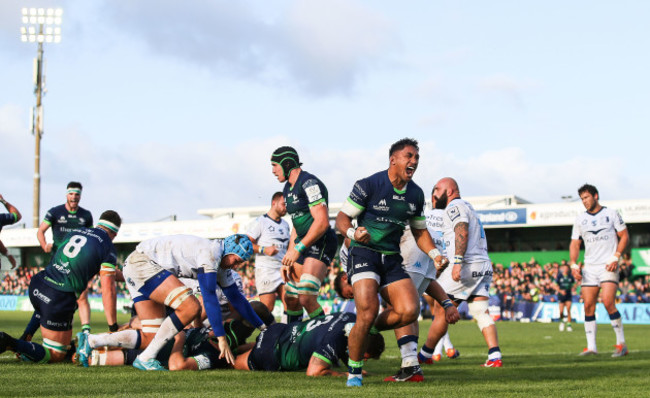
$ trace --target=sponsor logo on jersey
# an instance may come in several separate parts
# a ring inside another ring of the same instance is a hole
[[[65,224],[63,223],[67,223],[67,218],[66,220],[65,216],[61,216],[58,221],[58,223]]]
[[[359,263],[354,265],[354,269],[360,269],[366,267],[368,267],[368,263],[366,262],[364,263]]]
[[[60,264],[56,263],[52,264],[53,267],[60,272],[66,274],[70,274],[71,270],[68,267],[69,263],[67,262]]]
[[[307,196],[310,203],[313,202],[317,201],[323,198],[320,188],[318,185],[312,185],[310,186],[305,188],[305,192]]]
[[[52,299],[42,293],[37,289],[34,289],[33,294],[34,296],[42,301],[47,304],[49,304],[51,300]]]
[[[451,221],[453,221],[457,218],[460,217],[460,211],[458,207],[455,206],[450,208],[447,211],[447,213]]]
[[[472,276],[473,278],[477,278],[485,276],[491,276],[493,275],[493,271],[488,270],[484,272],[482,271],[474,271],[472,272]]]
[[[387,212],[390,211],[390,207],[388,205],[387,207],[386,199],[382,199],[375,205],[373,205],[373,209],[377,211]]]

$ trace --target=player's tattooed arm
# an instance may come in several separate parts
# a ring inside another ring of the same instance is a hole
[[[468,243],[468,223],[464,222],[460,222],[454,227],[455,239],[455,255],[464,256],[467,249]]]

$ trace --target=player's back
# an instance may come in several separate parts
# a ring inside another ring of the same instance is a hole
[[[151,259],[167,270],[179,277],[196,279],[199,269],[203,267],[206,272],[215,272],[218,266],[217,261],[221,259],[222,247],[218,242],[196,236],[179,234],[159,237],[146,240],[142,242],[136,247],[136,251],[146,254]]]
[[[53,287],[61,291],[74,292],[79,294],[85,290],[89,281],[98,273],[102,264],[107,263],[115,266],[117,261],[115,248],[107,232],[100,228],[80,228],[70,232],[61,243],[61,247],[55,253],[45,270],[45,280]]]

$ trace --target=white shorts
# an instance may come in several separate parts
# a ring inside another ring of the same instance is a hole
[[[463,264],[461,268],[461,279],[457,282],[452,279],[452,274],[453,264],[450,264],[440,276],[438,282],[446,293],[455,300],[466,300],[472,296],[478,296],[489,297],[489,290],[492,280],[493,270],[490,260],[483,262]]]
[[[431,278],[420,273],[412,272],[407,271],[416,288],[418,292],[418,296],[421,297],[424,293],[432,280],[436,278]]]
[[[273,268],[259,267],[255,267],[255,279],[256,287],[258,295],[275,293],[278,289],[284,282],[281,276],[280,269]]]
[[[585,265],[582,269],[582,279],[581,286],[586,287],[592,286],[596,287],[600,287],[602,282],[612,282],[618,284],[619,280],[619,272],[610,272],[606,270],[606,265]]]

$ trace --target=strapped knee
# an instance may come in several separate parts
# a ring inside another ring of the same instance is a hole
[[[167,296],[164,301],[165,305],[175,310],[180,306],[182,302],[186,300],[188,297],[192,296],[192,290],[185,286],[181,286],[172,290]]]
[[[298,290],[299,294],[303,295],[307,295],[318,296],[321,285],[321,280],[314,276],[309,274],[303,273],[300,280],[298,284]]]
[[[285,296],[287,297],[294,298],[298,298],[298,289],[294,282],[287,282],[284,289],[285,291]]]
[[[482,331],[485,328],[491,325],[494,325],[494,321],[488,313],[488,300],[483,300],[481,301],[475,301],[468,303],[468,307],[470,315],[477,321],[479,329]]]
[[[63,354],[67,354],[68,350],[70,349],[70,345],[66,345],[50,339],[44,338],[43,339],[43,346],[47,349],[54,352]]]
[[[143,333],[154,334],[156,334],[160,328],[161,325],[164,320],[164,318],[157,318],[153,319],[141,320],[142,329],[141,329]]]

